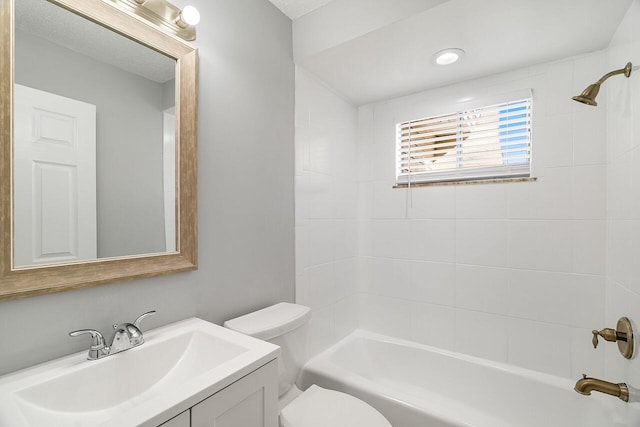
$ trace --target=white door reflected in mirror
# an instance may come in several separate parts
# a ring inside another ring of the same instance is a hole
[[[16,84],[14,94],[15,129],[14,162],[15,191],[14,198],[14,268],[32,265],[55,264],[95,259],[97,255],[96,192],[96,109],[94,105]]]

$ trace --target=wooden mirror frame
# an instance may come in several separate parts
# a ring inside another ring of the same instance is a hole
[[[16,269],[12,269],[13,199],[13,96],[14,74],[13,56],[14,36],[14,0],[0,0],[0,301],[83,288],[114,282],[156,276],[197,269],[197,98],[198,56],[197,49],[143,21],[128,14],[101,0],[47,0],[128,38],[175,59],[178,87],[176,103],[177,153],[176,189],[177,217],[177,253],[153,254],[47,266],[38,266]]]

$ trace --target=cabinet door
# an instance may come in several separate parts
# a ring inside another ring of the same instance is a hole
[[[278,394],[277,361],[274,360],[191,408],[191,427],[278,427]]]
[[[186,411],[166,422],[160,425],[159,427],[190,427],[190,411],[186,409]]]

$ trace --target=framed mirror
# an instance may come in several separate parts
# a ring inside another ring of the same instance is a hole
[[[114,6],[112,0],[0,0],[0,300],[62,291],[129,279],[157,276],[197,268],[197,49]]]

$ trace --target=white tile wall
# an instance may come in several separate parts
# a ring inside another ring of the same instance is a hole
[[[357,256],[369,243],[358,241],[357,236],[361,226],[357,221],[360,208],[359,197],[358,170],[353,167],[356,163],[358,120],[357,110],[304,70],[296,68],[296,136],[295,140],[296,182],[295,194],[296,224],[296,301],[311,307],[313,311],[309,332],[309,350],[312,355],[322,350],[355,329],[359,323],[356,297],[359,263]],[[363,196],[369,198],[367,191],[361,191]]]
[[[410,298],[411,294],[412,261],[377,257],[372,260],[373,271],[372,274],[372,280],[369,288],[369,292],[376,295],[394,298],[402,298],[406,299]]]
[[[604,303],[606,294],[605,287],[606,282],[603,276],[574,275],[572,277],[572,289],[570,301],[571,301],[571,326],[593,330],[595,325],[605,324],[605,305]]]
[[[533,367],[537,370],[561,376],[567,376],[571,369],[572,331],[571,327],[514,318],[510,318],[508,322],[508,361],[516,365]]]
[[[359,321],[362,328],[377,332],[383,334],[410,339],[412,335],[412,308],[413,304],[410,300],[392,297],[381,296],[369,293],[360,294],[359,317]]]
[[[416,219],[452,219],[456,217],[456,192],[450,188],[444,187],[433,187],[429,194],[418,197],[410,197],[408,210],[409,218]],[[464,215],[463,209],[461,214]],[[490,209],[497,209],[495,208],[487,208]]]
[[[401,220],[390,219],[386,220],[373,220],[373,255],[377,257],[390,258],[402,258],[409,259],[411,256],[412,243],[411,222]]]
[[[640,84],[635,65],[640,63],[640,33],[637,29],[640,19],[640,1],[635,0],[613,39],[608,50],[608,68],[613,69],[620,68],[630,60],[635,66],[630,79],[620,78],[607,81],[606,103],[607,119],[606,133],[607,137],[607,187],[606,191],[607,205],[605,238],[607,246],[606,255],[606,308],[604,325],[614,328],[618,317],[629,316],[636,331],[640,326],[640,264],[637,259],[640,252],[640,171],[640,153],[638,149],[640,137]],[[614,345],[606,345],[599,354],[605,353],[605,367],[604,378],[617,382],[625,382],[634,387],[640,386],[640,363],[637,355],[630,361],[622,358]]]
[[[455,344],[455,335],[452,333],[455,329],[455,309],[450,306],[444,306],[428,304],[414,303],[411,306],[411,339],[418,342],[449,350],[454,350]]]
[[[539,162],[549,168],[554,167],[573,166],[573,151],[574,113],[567,113],[565,114],[557,114],[545,117],[544,122],[538,126],[534,136],[535,140],[542,139],[549,142],[541,147],[535,147],[533,154],[533,163]]]
[[[505,315],[508,313],[509,301],[509,274],[511,270],[504,268],[497,268],[491,267],[456,264],[455,287],[456,297],[455,306],[460,308],[494,314]]]
[[[314,307],[312,350],[319,351],[358,327],[575,379],[582,373],[640,386],[640,362],[622,360],[612,344],[591,348],[591,329],[615,326],[616,318],[627,314],[640,329],[640,263],[636,262],[640,247],[640,109],[640,79],[613,78],[604,85],[596,109],[572,102],[570,98],[610,69],[622,67],[629,60],[640,65],[640,0],[635,1],[608,49],[591,54],[505,73],[355,109],[305,71],[297,69],[296,122],[296,234],[297,300]],[[464,186],[394,189],[394,126],[398,121],[450,110],[463,97],[479,98],[526,88],[534,89],[533,169],[537,182]]]
[[[360,248],[373,247],[367,254],[373,273],[358,279],[362,311],[360,326],[426,343],[567,377],[582,369],[604,372],[604,352],[584,354],[585,345],[577,338],[604,322],[607,181],[606,108],[583,108],[570,98],[607,70],[607,51],[602,52],[500,74],[360,108],[358,157],[361,162],[360,187],[371,190],[359,200],[372,208],[360,209],[360,221],[370,221],[370,236],[359,234]],[[527,88],[534,90],[533,169],[537,182],[394,189],[394,126],[398,121],[450,111],[462,97],[480,98]]]
[[[515,219],[572,219],[572,167],[550,167],[541,170],[538,166],[539,173],[534,174],[539,180],[535,182],[521,183],[509,185],[509,217]],[[534,138],[533,144],[539,141],[546,141],[540,138]]]
[[[572,225],[572,272],[579,273],[601,275],[605,274],[606,248],[606,222],[603,220],[595,221],[575,221]]]
[[[455,305],[455,286],[450,285],[455,282],[455,264],[451,263],[423,262],[413,262],[411,270],[409,300],[421,302],[449,306]]]
[[[504,362],[508,362],[507,347],[507,335],[508,317],[474,311],[470,311],[461,309],[454,311],[456,316],[454,334],[455,332],[455,351],[471,355]]]
[[[509,223],[509,266],[515,268],[571,272],[571,242],[572,222],[563,220],[532,220],[530,221],[513,221]]]
[[[478,186],[462,186],[456,189],[455,194],[455,200],[456,218],[463,219],[498,219],[508,217],[508,194],[508,186],[498,185],[482,185]]]
[[[409,250],[408,258],[417,260],[443,262],[453,262],[455,259],[455,239],[456,235],[455,222],[450,220],[424,220],[420,219],[410,221],[404,220],[400,220],[400,222],[410,225]]]
[[[508,265],[509,226],[509,222],[504,220],[458,220],[456,223],[455,244],[456,254],[456,262],[463,264],[481,265],[503,267]]]
[[[572,217],[575,219],[605,219],[606,215],[606,199],[607,177],[606,164],[600,165],[576,166],[573,170],[573,202]]]
[[[575,165],[603,164],[606,162],[606,144],[602,144],[602,141],[606,141],[606,122],[601,120],[601,111],[595,109],[585,110],[575,112],[574,129],[574,134],[573,159]],[[606,102],[599,102],[599,108],[602,109],[606,108]],[[603,59],[602,63],[606,63]],[[590,69],[598,69],[594,67]]]

